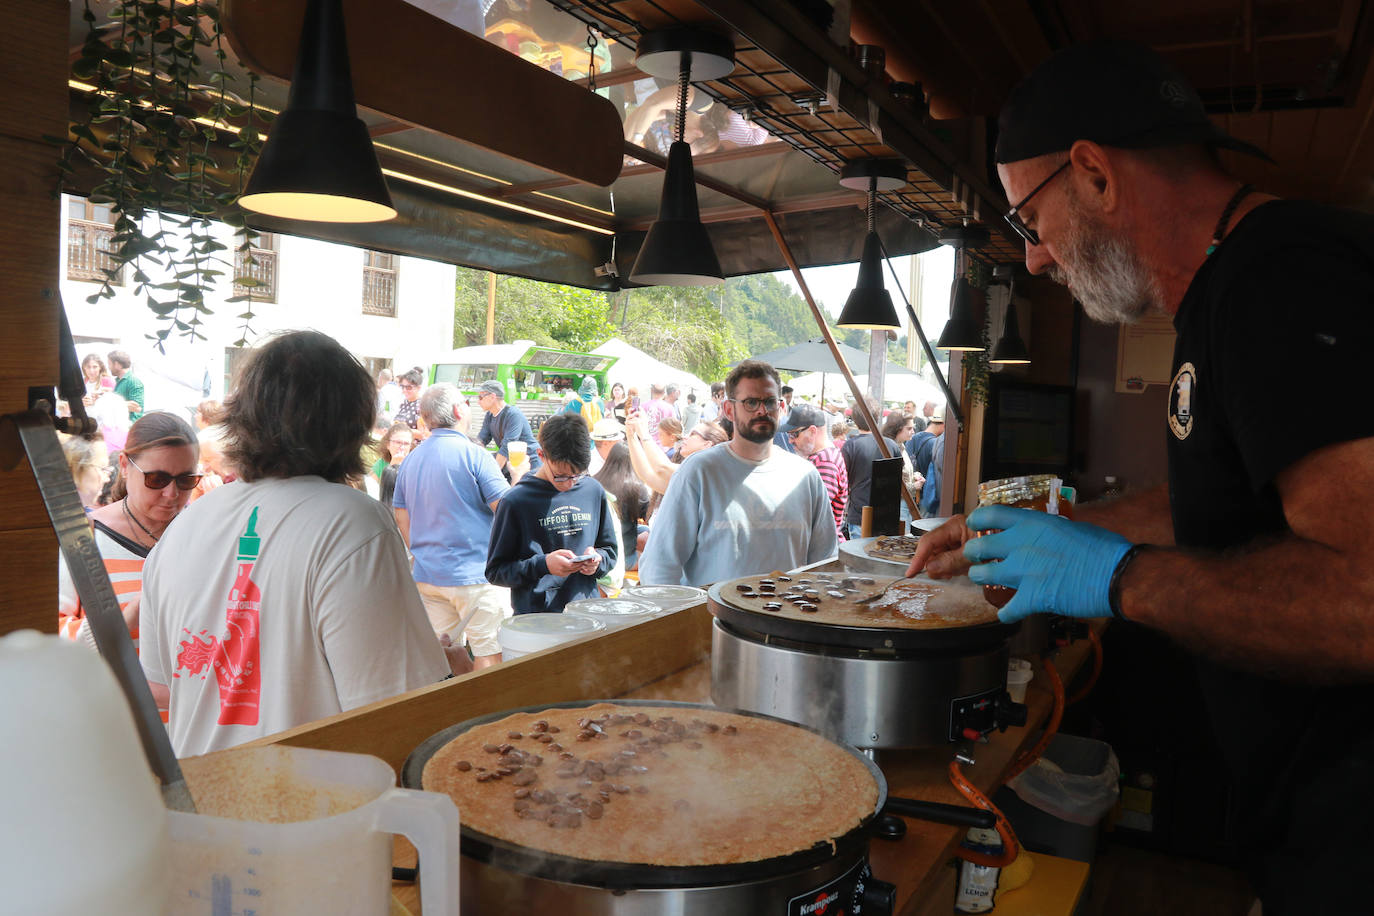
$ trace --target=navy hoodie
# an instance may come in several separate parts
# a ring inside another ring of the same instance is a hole
[[[551,483],[531,474],[521,479],[498,503],[491,531],[485,575],[490,583],[511,588],[514,613],[561,612],[569,600],[599,597],[597,579],[614,568],[617,560],[616,533],[617,524],[600,483],[588,476],[564,493]],[[564,578],[549,573],[545,555],[563,547],[579,556],[595,549],[602,558],[595,577],[575,572]]]

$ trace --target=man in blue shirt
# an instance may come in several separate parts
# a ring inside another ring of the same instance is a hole
[[[476,664],[467,664],[466,653],[450,651],[455,672],[500,662],[499,628],[510,609],[509,590],[489,584],[484,572],[494,509],[509,489],[493,457],[465,435],[470,416],[466,400],[452,384],[442,383],[431,387],[420,397],[420,415],[431,433],[403,462],[397,476],[393,507],[399,529],[414,558],[413,575],[433,628],[441,638],[447,634],[453,647],[460,647],[465,629]]]

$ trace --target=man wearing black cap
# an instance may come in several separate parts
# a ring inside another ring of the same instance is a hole
[[[792,406],[785,421],[779,426],[779,433],[787,438],[795,453],[811,462],[820,475],[828,493],[839,540],[846,540],[845,519],[849,487],[847,470],[839,448],[833,444],[829,432],[830,418],[817,407],[805,403]]]
[[[986,507],[922,540],[911,569],[944,576],[973,561],[973,580],[1018,588],[1002,619],[1049,611],[1081,617],[1116,616],[1155,628],[1196,652],[1207,711],[1229,765],[1238,838],[1267,914],[1339,909],[1365,897],[1363,871],[1332,864],[1368,860],[1374,840],[1361,826],[1374,815],[1374,687],[1374,538],[1369,503],[1374,490],[1374,413],[1350,401],[1367,387],[1364,349],[1374,337],[1374,217],[1257,193],[1220,169],[1216,148],[1265,155],[1209,123],[1196,92],[1156,54],[1130,43],[1103,42],[1067,49],[1040,66],[1014,91],[999,120],[998,171],[1013,207],[1007,218],[1025,240],[1027,267],[1065,283],[1095,319],[1129,321],[1151,310],[1171,315],[1177,332],[1167,423],[1169,487],[1076,512],[1088,525],[1005,507]],[[1298,433],[1276,442],[1269,430],[1275,410],[1307,418]],[[970,529],[1003,531],[968,541]],[[1294,365],[1302,367],[1304,386],[1292,385]]]
[[[497,447],[495,459],[507,478],[511,478],[507,466],[509,459],[509,442],[518,440],[524,442],[525,454],[531,471],[537,471],[542,465],[537,453],[538,445],[528,419],[518,408],[505,404],[504,390],[500,381],[488,380],[478,386],[478,404],[485,412],[477,442],[485,446],[494,441]]]

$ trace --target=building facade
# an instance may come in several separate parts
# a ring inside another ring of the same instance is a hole
[[[61,292],[79,358],[93,352],[103,357],[112,349],[124,349],[134,358],[134,372],[145,384],[149,409],[189,407],[206,397],[223,399],[235,368],[250,348],[279,331],[310,328],[333,336],[373,373],[385,366],[400,372],[414,365],[426,365],[451,347],[456,273],[453,265],[276,233],[259,233],[250,252],[235,252],[238,242],[231,227],[216,223],[212,232],[227,248],[221,278],[204,296],[212,314],[202,316],[201,339],[193,341],[173,330],[160,353],[154,345],[155,331],[168,325],[148,308],[145,296],[136,294],[131,276],[119,277],[114,297],[88,302],[111,263],[106,252],[113,229],[109,208],[78,197],[62,197]],[[248,310],[249,302],[229,302],[230,297],[250,294],[254,317],[246,323],[240,316]],[[155,264],[145,264],[144,271],[161,281]],[[235,283],[250,276],[256,283]],[[235,346],[243,338],[248,348]]]

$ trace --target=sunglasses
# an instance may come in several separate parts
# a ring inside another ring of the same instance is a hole
[[[182,491],[194,490],[204,475],[191,473],[176,475],[160,470],[150,472],[142,470],[131,457],[126,455],[127,460],[143,475],[144,483],[147,488],[154,490],[162,490],[175,480],[177,488]]]
[[[1019,211],[1035,196],[1071,164],[1071,160],[1063,163],[1041,182],[1024,198],[1007,212],[1004,217],[1006,221],[1021,238],[1033,246],[1041,245],[1037,231],[1026,225],[1019,215]]]

